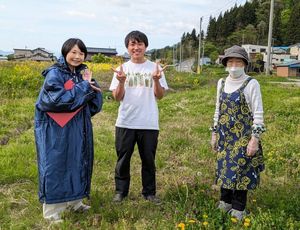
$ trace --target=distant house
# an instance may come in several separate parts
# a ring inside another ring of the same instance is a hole
[[[287,60],[291,59],[291,56],[288,51],[289,49],[289,47],[281,46],[277,47],[271,47],[271,59],[272,66],[276,66],[276,65],[284,63]],[[267,61],[267,52],[266,52],[264,53],[263,54],[263,60],[265,64]]]
[[[272,59],[271,64],[272,62],[272,66],[273,65],[281,64],[285,62],[285,60],[290,59],[291,59],[291,55],[289,54],[276,53],[272,53],[271,57]],[[263,60],[266,64],[267,60],[267,56],[268,55],[264,54],[263,59]]]
[[[3,61],[8,61],[8,58],[4,56],[0,56],[0,62]]]
[[[200,58],[200,64],[205,65],[210,65],[211,63],[211,59],[208,57],[202,57],[204,58]]]
[[[215,62],[215,64],[222,65],[222,60],[224,57],[224,55],[219,55]]]
[[[269,47],[265,46],[255,45],[248,44],[246,45],[242,45],[242,47],[244,47],[250,58],[250,62],[251,62],[249,66],[250,70],[256,71],[257,65],[261,66],[260,68],[264,69],[267,62],[268,55],[267,48]],[[272,47],[271,48],[271,64],[272,68],[277,66],[277,65],[285,63],[287,59],[288,60],[292,59],[297,60],[297,59],[292,56],[289,52],[290,47],[288,46],[280,46],[276,47],[274,46]],[[257,55],[260,54],[263,56],[262,60],[257,60]]]
[[[251,60],[256,59],[256,55],[259,54],[266,53],[267,47],[267,46],[254,45],[250,44],[244,44],[246,45],[242,45],[242,46],[246,51],[250,59]]]
[[[289,54],[289,47],[287,46],[275,46],[273,47],[272,48],[272,53],[277,54]]]
[[[117,54],[117,52],[115,48],[101,48],[87,47],[87,54],[86,61],[91,61],[91,57],[94,55],[96,55],[100,53],[100,54],[104,54],[102,55],[109,57],[118,55]]]
[[[155,50],[147,50],[145,53],[145,57],[150,60],[151,60],[152,55],[154,51]]]
[[[119,56],[120,57],[125,61],[123,62],[129,61],[131,57],[130,56],[126,51],[124,54]]]
[[[14,49],[14,60],[19,61],[31,60],[34,61],[55,61],[56,59],[56,58],[53,53],[52,53],[48,51],[44,48],[37,48],[32,50],[30,49]]]
[[[300,43],[295,44],[290,46],[289,45],[290,51],[291,56],[293,59],[300,60]]]
[[[282,64],[278,64],[276,67],[277,71],[277,76],[286,77],[300,77],[300,61],[294,61],[286,63]]]

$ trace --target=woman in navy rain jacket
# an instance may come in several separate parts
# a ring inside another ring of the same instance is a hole
[[[57,222],[61,221],[61,212],[68,208],[75,210],[88,210],[90,207],[82,203],[82,199],[89,196],[90,192],[94,153],[93,144],[93,136],[91,118],[102,109],[102,96],[101,91],[97,83],[91,79],[91,72],[87,70],[86,65],[82,64],[87,54],[87,49],[83,42],[79,39],[71,38],[65,42],[62,48],[62,56],[56,64],[43,71],[42,75],[46,77],[35,107],[35,135],[37,154],[39,177],[39,198],[43,205],[43,212],[44,218]],[[57,118],[67,114],[70,118],[70,113],[79,110],[66,124],[58,124]]]

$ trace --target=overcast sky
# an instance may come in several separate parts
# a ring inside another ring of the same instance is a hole
[[[210,15],[216,16],[236,5],[243,5],[247,0],[137,0],[135,1],[125,0],[25,0],[0,0],[0,50],[11,51],[15,48],[26,48],[33,49],[38,47],[42,47],[58,55],[62,45],[65,40],[71,37],[76,37],[81,38],[88,47],[112,48],[116,48],[119,54],[123,54],[126,50],[124,46],[124,38],[126,34],[133,30],[140,30],[148,35],[149,45],[148,49],[158,48],[162,48],[168,45],[172,45],[179,41],[184,32],[191,32],[194,27],[199,34],[199,18],[203,15],[203,29],[206,31],[207,26]]]

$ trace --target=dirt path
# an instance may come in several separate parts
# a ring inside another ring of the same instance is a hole
[[[291,82],[269,82],[272,83],[276,84],[289,85],[294,85],[298,87],[300,87],[300,79],[287,79]]]

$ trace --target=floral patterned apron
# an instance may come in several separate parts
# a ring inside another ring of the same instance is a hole
[[[246,156],[247,148],[248,143],[251,137],[253,117],[245,98],[243,91],[252,78],[248,77],[240,88],[232,93],[224,93],[224,87],[225,83],[223,78],[219,101],[220,102],[219,113],[219,118],[217,128],[217,142],[218,146],[216,178],[216,183],[223,188],[235,190],[246,190],[255,189],[259,183],[259,173],[264,170],[264,167],[261,142],[259,145],[259,149],[253,157]]]

